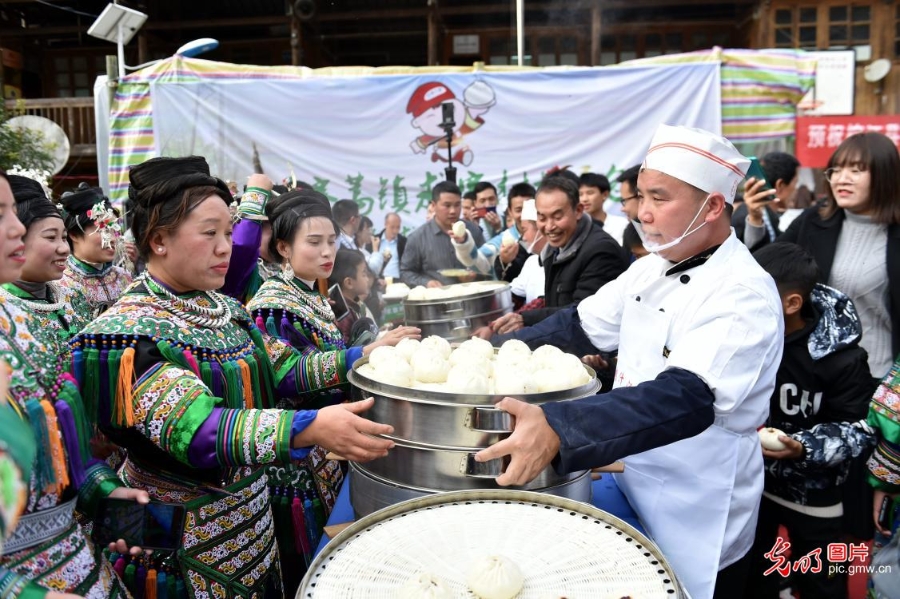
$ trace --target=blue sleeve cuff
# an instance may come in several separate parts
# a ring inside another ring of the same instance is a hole
[[[317,410],[299,410],[294,413],[291,428],[291,439],[293,439],[308,427],[317,416]],[[292,460],[301,460],[305,459],[313,447],[311,446],[303,448],[290,448],[290,456]]]
[[[352,369],[352,365],[359,359],[363,356],[363,346],[354,346],[347,349],[345,356],[347,368],[348,371]]]

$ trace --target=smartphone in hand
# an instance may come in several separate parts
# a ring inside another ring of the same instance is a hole
[[[754,156],[749,158],[751,163],[746,176],[748,178],[755,178],[757,181],[762,180],[764,184],[760,191],[769,191],[773,189],[768,182],[764,171],[758,159]],[[774,199],[774,196],[771,196],[760,201],[770,201]]]
[[[127,499],[116,499],[107,497],[100,500],[98,515],[91,535],[95,543],[103,547],[122,538],[130,546],[138,546],[144,549],[171,551],[181,548],[185,513],[185,506],[151,500],[149,504],[143,504]]]

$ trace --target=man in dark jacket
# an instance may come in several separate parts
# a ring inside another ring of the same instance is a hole
[[[780,576],[764,574],[774,563],[764,555],[776,547],[779,526],[785,526],[789,534],[792,554],[797,559],[820,548],[823,562],[828,544],[836,542],[842,537],[841,517],[843,510],[841,487],[847,478],[852,461],[872,449],[876,440],[865,421],[875,385],[869,371],[866,351],[859,346],[862,330],[857,312],[849,298],[841,292],[816,282],[820,272],[812,256],[802,246],[781,242],[766,246],[753,254],[761,266],[774,278],[782,300],[785,323],[784,353],[777,373],[767,426],[783,431],[783,449],[773,451],[763,447],[766,469],[764,490],[757,527],[749,584],[745,597],[759,599],[778,598]],[[791,584],[802,596],[825,599],[846,597],[846,575],[823,570],[795,574]]]
[[[585,213],[579,201],[578,187],[566,178],[553,176],[543,181],[536,195],[539,229],[548,241],[540,256],[545,273],[544,308],[505,315],[493,323],[492,330],[498,334],[508,333],[539,322],[561,308],[576,304],[625,271],[628,265],[624,251],[618,243]]]
[[[383,230],[377,237],[378,241],[377,247],[370,243],[366,248],[369,252],[378,251],[390,253],[390,258],[386,257],[382,271],[374,274],[379,277],[391,277],[399,280],[400,275],[399,266],[406,246],[407,238],[400,233],[402,221],[400,215],[394,212],[390,212],[385,217],[385,226]]]

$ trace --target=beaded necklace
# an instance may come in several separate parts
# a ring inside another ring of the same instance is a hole
[[[0,293],[4,298],[13,300],[18,302],[28,309],[35,312],[45,313],[58,312],[66,307],[66,302],[61,299],[51,304],[49,301],[35,300],[10,292],[5,285],[0,286]],[[53,282],[46,283],[48,291],[48,298],[62,298],[63,295],[58,284]]]
[[[308,288],[307,285],[295,276],[291,277],[286,277],[280,273],[275,276],[307,298],[306,304],[310,306],[316,315],[326,321],[334,322],[334,314],[330,305],[324,297],[319,293]]]
[[[232,314],[230,308],[222,295],[212,291],[205,293],[202,297],[207,297],[215,306],[211,307],[204,306],[190,299],[180,297],[172,293],[162,284],[153,279],[149,272],[145,271],[139,278],[150,295],[165,309],[191,323],[207,328],[217,329],[223,327],[232,320]]]

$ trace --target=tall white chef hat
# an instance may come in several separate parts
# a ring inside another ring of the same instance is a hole
[[[678,126],[659,125],[653,138],[642,167],[659,171],[683,181],[708,193],[720,192],[728,203],[733,203],[738,184],[744,179],[750,163],[728,140],[720,136],[701,129]]]
[[[521,216],[521,221],[537,221],[536,200],[534,199],[528,199],[524,201]]]

